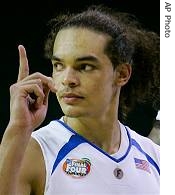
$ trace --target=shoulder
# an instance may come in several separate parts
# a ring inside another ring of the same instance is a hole
[[[63,146],[66,142],[68,142],[72,134],[74,134],[74,133],[68,130],[68,129],[61,120],[54,120],[47,124],[47,125],[40,128],[32,133],[32,138],[33,138],[37,141],[41,148],[44,154],[45,152],[46,154],[47,150],[52,151],[56,149],[57,150]]]
[[[35,151],[36,153],[35,154],[40,156],[41,157],[39,160],[44,168],[44,172],[42,167],[35,167],[37,172],[39,169],[38,175],[39,177],[43,175],[41,174],[44,173],[43,177],[44,177],[45,181],[41,183],[44,183],[44,190],[46,190],[46,189],[49,184],[49,180],[52,170],[54,162],[60,150],[69,140],[72,134],[75,134],[69,130],[64,124],[63,121],[59,120],[54,120],[52,121],[46,125],[38,129],[32,133],[32,139],[31,143],[30,150],[37,150]],[[34,162],[37,162],[38,166],[41,164],[36,161]],[[34,155],[31,159],[33,158],[35,159]]]
[[[129,131],[132,138],[136,140],[140,143],[146,147],[151,147],[159,149],[161,147],[153,141],[153,140],[148,137],[146,137],[142,135],[141,135],[135,131],[131,129],[128,127],[127,128]]]
[[[42,137],[42,139],[46,139],[48,140],[52,139],[56,139],[58,140],[62,138],[63,137],[65,138],[63,139],[69,138],[72,133],[71,131],[68,131],[68,129],[64,124],[62,121],[62,119],[58,120],[55,120],[51,121],[46,125],[38,129],[32,133],[32,137],[37,139],[38,137],[38,139]]]
[[[128,132],[130,137],[130,141],[133,147],[134,147],[141,152],[146,154],[150,156],[151,157],[156,160],[157,163],[160,162],[160,145],[157,144],[150,139],[151,138],[145,137],[139,134],[133,130],[126,126],[125,126]]]

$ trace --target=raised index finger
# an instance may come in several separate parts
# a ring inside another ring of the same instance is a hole
[[[28,61],[26,53],[26,51],[23,45],[19,45],[18,47],[19,53],[19,67],[18,80],[16,81],[19,81],[23,79],[27,76],[29,75],[29,70]]]

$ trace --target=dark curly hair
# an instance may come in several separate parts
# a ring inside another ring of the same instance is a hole
[[[48,59],[52,57],[53,47],[56,35],[62,29],[73,27],[81,27],[85,28],[101,33],[106,34],[112,38],[108,43],[106,47],[105,52],[110,59],[115,70],[117,65],[124,63],[129,63],[132,67],[132,75],[128,83],[122,88],[120,97],[119,110],[121,114],[121,118],[124,120],[126,118],[129,111],[132,110],[136,103],[142,103],[149,102],[155,110],[159,110],[160,104],[159,105],[160,93],[159,91],[160,87],[160,62],[159,58],[160,52],[160,42],[159,35],[153,32],[151,32],[143,28],[134,15],[127,13],[114,11],[112,8],[106,7],[102,5],[96,6],[91,6],[87,9],[79,13],[59,14],[56,18],[51,19],[48,25],[51,29],[49,34],[45,43],[45,55]]]

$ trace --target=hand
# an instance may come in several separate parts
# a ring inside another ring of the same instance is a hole
[[[19,54],[19,69],[18,78],[17,82],[10,87],[10,125],[16,125],[14,126],[18,129],[22,131],[26,130],[31,132],[41,124],[45,118],[47,112],[48,104],[48,100],[50,89],[52,92],[56,92],[53,82],[51,77],[48,77],[40,73],[36,73],[29,75],[29,68],[28,61],[25,48],[21,45],[18,46]]]

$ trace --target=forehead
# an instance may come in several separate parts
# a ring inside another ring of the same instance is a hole
[[[61,52],[65,52],[66,51],[67,53],[72,52],[92,53],[101,54],[99,53],[104,53],[104,49],[109,38],[107,35],[101,33],[95,32],[95,31],[83,28],[68,28],[60,31],[58,33],[55,40],[53,51],[53,53]]]

